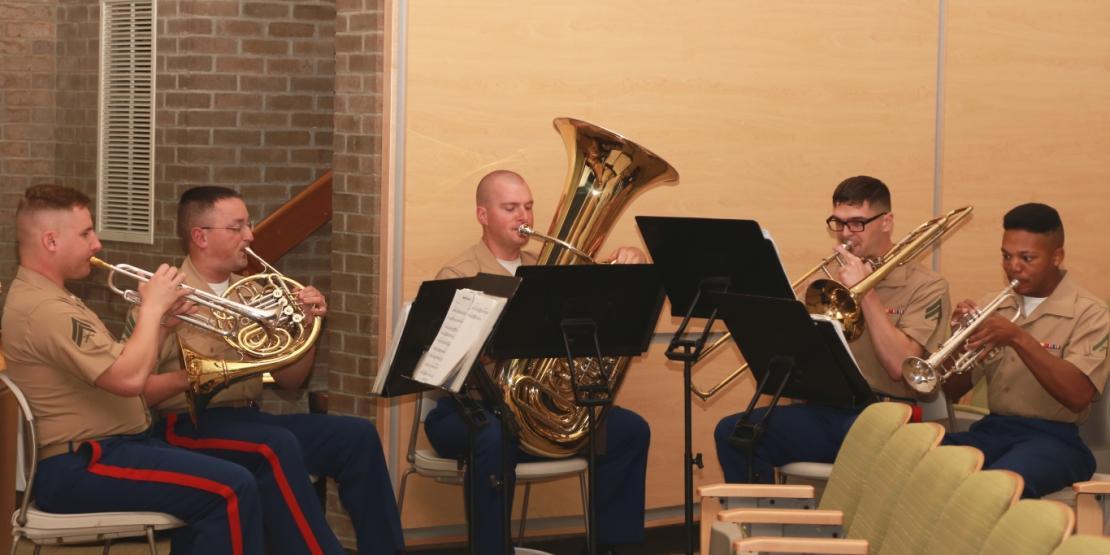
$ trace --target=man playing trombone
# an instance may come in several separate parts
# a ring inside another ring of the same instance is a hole
[[[147,401],[165,417],[155,427],[155,434],[174,445],[233,461],[254,472],[262,499],[268,551],[276,553],[345,553],[328,523],[312,488],[309,475],[336,479],[340,498],[352,519],[360,554],[391,554],[404,550],[400,520],[379,437],[371,421],[358,417],[318,414],[267,414],[254,405],[263,390],[261,374],[234,384],[216,395],[194,423],[185,411],[187,383],[178,363],[179,343],[209,359],[236,361],[243,357],[219,335],[199,327],[181,325],[163,345],[162,370],[177,378],[146,389]],[[238,192],[221,186],[195,187],[184,192],[178,206],[177,232],[187,255],[181,266],[186,284],[208,294],[222,295],[248,264],[247,250],[254,237],[248,209]],[[272,372],[276,383],[285,390],[299,388],[311,373],[315,351],[313,346],[300,359]],[[310,317],[322,317],[327,313],[325,296],[312,286],[294,292],[303,311]],[[211,317],[211,310],[200,308],[197,315]]]
[[[949,304],[947,280],[918,263],[912,262],[894,269],[872,289],[861,296],[860,303],[866,324],[862,335],[849,345],[865,378],[875,391],[888,397],[910,400],[916,395],[902,380],[901,365],[906,356],[919,356],[939,344],[945,332],[940,322]],[[836,279],[849,288],[867,277],[874,270],[868,260],[878,260],[895,246],[892,237],[894,221],[889,191],[885,184],[873,177],[857,176],[841,182],[832,195],[833,213],[826,221],[829,230],[835,234],[839,245],[836,249],[842,260]],[[777,407],[767,422],[763,437],[754,448],[752,473],[756,482],[772,482],[775,467],[796,461],[833,462],[849,427],[860,411],[804,404]],[[714,432],[718,456],[727,482],[747,482],[749,478],[748,454],[730,441],[740,415],[734,414],[721,420]],[[762,409],[757,409],[754,420],[762,419]]]
[[[35,413],[38,467],[33,488],[34,502],[46,512],[63,513],[126,511],[153,511],[173,514],[189,525],[172,533],[173,552],[207,554],[263,554],[260,500],[252,476],[240,466],[208,456],[170,447],[150,434],[151,417],[141,396],[157,363],[158,346],[182,311],[182,273],[164,264],[137,288],[143,304],[135,312],[134,331],[126,341],[116,341],[97,315],[65,288],[65,281],[88,277],[91,257],[101,250],[89,210],[89,198],[75,189],[51,185],[37,185],[26,190],[15,213],[20,268],[10,288],[3,313],[4,347],[8,366],[6,373],[25,393]]]
[[[984,361],[972,372],[954,373],[944,383],[945,394],[952,400],[964,395],[978,378],[987,379],[989,414],[965,432],[946,435],[944,443],[975,446],[985,453],[985,467],[1014,470],[1025,478],[1024,497],[1040,497],[1090,478],[1095,469],[1095,458],[1079,436],[1077,425],[1087,418],[1092,401],[1101,395],[1109,372],[1106,360],[1110,318],[1105,302],[1077,284],[1062,266],[1064,258],[1064,229],[1057,210],[1044,204],[1030,203],[1013,208],[1003,218],[1002,267],[1008,280],[1015,280],[1014,295],[1002,300],[994,314],[984,315],[967,339],[966,349],[1000,349],[993,358]],[[952,320],[962,320],[978,306],[968,299],[958,304]]]

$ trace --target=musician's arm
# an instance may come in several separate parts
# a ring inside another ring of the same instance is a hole
[[[1017,334],[1009,344],[1028,367],[1042,387],[1055,399],[1075,413],[1082,412],[1094,398],[1097,392],[1090,379],[1072,363],[1053,355],[1024,330],[1017,328]]]
[[[902,381],[902,362],[909,357],[920,357],[924,352],[923,347],[916,341],[908,336],[892,322],[888,316],[886,307],[881,302],[873,288],[861,298],[861,305],[864,315],[864,319],[869,330],[876,354],[891,380]]]
[[[317,347],[312,346],[306,354],[296,361],[284,367],[280,371],[272,373],[274,380],[280,388],[288,390],[300,388],[305,382],[312,371]],[[296,292],[297,298],[306,316],[310,318],[324,318],[327,313],[327,305],[325,296],[313,286],[308,286]]]
[[[155,407],[164,401],[179,394],[184,393],[188,388],[188,384],[184,371],[180,370],[161,373],[154,373],[149,376],[144,387],[143,395],[148,406]]]

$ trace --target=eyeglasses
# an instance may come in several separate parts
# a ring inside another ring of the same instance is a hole
[[[242,234],[244,229],[252,230],[254,225],[253,222],[247,222],[244,224],[240,224],[232,226],[197,226],[201,229],[210,230],[219,229],[232,231],[239,234]]]
[[[837,232],[841,231],[846,227],[853,232],[862,232],[868,224],[888,213],[886,210],[866,219],[853,219],[846,221],[838,218],[834,216],[830,216],[826,221],[828,228],[832,231]]]

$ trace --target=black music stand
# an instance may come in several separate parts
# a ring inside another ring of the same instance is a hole
[[[439,389],[450,395],[458,404],[462,415],[468,426],[467,466],[469,494],[467,504],[468,536],[469,551],[473,554],[480,553],[474,540],[477,536],[475,496],[480,479],[473,470],[475,466],[475,435],[477,430],[488,423],[481,405],[466,395],[441,387],[437,388],[413,379],[413,374],[421,358],[433,343],[452,303],[456,290],[466,288],[478,290],[488,294],[512,299],[520,284],[521,278],[480,273],[476,277],[427,281],[422,283],[410,309],[381,393],[384,398]],[[506,450],[509,444],[508,433],[515,435],[516,429],[511,413],[503,410],[499,390],[477,360],[470,371],[468,379],[478,390],[480,396],[489,403],[502,424],[502,471],[508,467]],[[506,553],[510,552],[511,544],[507,533],[504,548]],[[505,484],[499,484],[507,499]]]
[[[754,448],[764,432],[765,425],[782,395],[820,405],[857,408],[876,401],[870,386],[861,373],[842,335],[837,332],[837,323],[810,315],[800,301],[729,293],[710,295],[710,301],[714,303],[749,365],[759,386],[738,421],[730,442],[748,452],[750,482],[754,476]],[[748,418],[758,400],[769,389],[773,390],[773,397],[760,422],[749,422]]]
[[[758,223],[750,220],[645,216],[637,216],[636,221],[654,262],[659,267],[673,316],[683,317],[667,350],[667,358],[683,362],[685,462],[683,466],[686,539],[686,551],[688,555],[694,552],[693,499],[693,467],[703,468],[701,452],[694,456],[692,450],[692,368],[700,357],[709,333],[717,317],[716,307],[706,299],[706,294],[713,292],[739,292],[793,300],[794,294],[773,244],[764,234]],[[702,330],[687,338],[687,329],[692,318],[708,319]]]
[[[596,497],[596,408],[613,403],[614,388],[619,386],[602,373],[603,383],[584,383],[573,361],[577,358],[593,358],[600,367],[602,357],[635,356],[647,351],[662,306],[663,294],[661,282],[654,266],[649,264],[623,265],[523,266],[516,271],[523,282],[505,310],[502,320],[490,344],[490,354],[496,358],[567,358],[577,405],[587,408],[588,462],[589,481],[587,545],[590,555],[597,552]]]

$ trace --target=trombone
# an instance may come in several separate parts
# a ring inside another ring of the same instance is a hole
[[[823,314],[840,322],[846,339],[853,341],[863,334],[864,324],[862,310],[859,304],[859,299],[884,279],[893,270],[913,260],[922,252],[937,242],[971,213],[974,208],[969,205],[949,211],[943,215],[921,224],[892,247],[888,253],[876,260],[869,260],[873,269],[872,273],[850,288],[842,284],[833,277],[827,266],[835,260],[843,266],[844,262],[836,251],[822,260],[819,264],[790,285],[795,290],[817,273],[822,271],[827,277],[815,281],[808,286],[804,296],[804,302],[810,314]],[[708,390],[701,390],[692,384],[691,391],[703,400],[707,400],[713,395],[748,369],[745,363]],[[702,351],[699,361],[729,339],[732,335],[727,332]],[[847,241],[842,246],[850,251],[855,246]]]
[[[902,377],[911,388],[920,393],[929,394],[953,375],[962,374],[973,368],[982,360],[989,360],[998,354],[1000,348],[984,345],[963,353],[955,359],[951,367],[947,369],[942,364],[958,349],[965,344],[968,338],[986,319],[997,311],[1006,300],[1018,298],[1013,289],[1020,283],[1016,279],[1011,281],[1006,288],[984,307],[976,309],[965,315],[960,326],[929,358],[907,357],[902,364]],[[1019,309],[1009,321],[1014,322],[1022,315]]]

